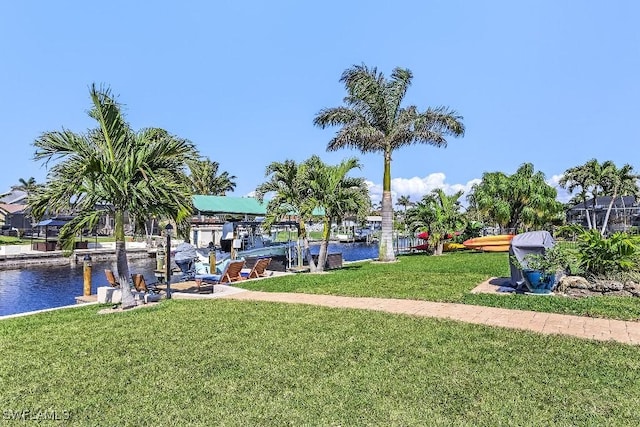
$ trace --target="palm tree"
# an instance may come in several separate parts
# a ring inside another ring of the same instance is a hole
[[[267,214],[264,225],[268,229],[276,222],[293,214],[297,215],[298,227],[298,267],[303,266],[303,255],[311,260],[305,222],[311,219],[314,205],[310,197],[309,190],[305,176],[306,166],[297,163],[293,160],[287,160],[283,162],[273,162],[267,166],[265,177],[269,177],[268,181],[261,184],[256,188],[256,197],[261,203],[267,193],[273,193],[273,197],[269,201],[267,205]],[[304,254],[302,248],[304,245]]]
[[[578,193],[572,201],[576,203],[573,204],[583,203],[585,208],[588,228],[591,229],[594,227],[591,222],[591,218],[587,208],[587,203],[589,192],[591,185],[591,178],[587,171],[586,167],[583,165],[570,168],[566,170],[559,182],[560,186],[568,190],[571,195],[574,190],[578,189]]]
[[[406,220],[407,208],[413,205],[413,201],[411,203],[410,196],[406,195],[402,195],[404,196],[401,196],[397,199],[396,204],[404,207],[403,220],[405,224],[405,232],[407,227]]]
[[[603,189],[604,193],[611,196],[611,200],[609,204],[601,230],[601,234],[604,235],[607,227],[613,204],[617,196],[632,195],[637,197],[640,193],[640,189],[638,186],[638,179],[640,179],[640,175],[633,173],[633,167],[626,163],[622,168],[618,169],[615,165],[609,167],[609,172],[603,184]]]
[[[557,193],[555,189],[546,183],[543,172],[534,172],[533,164],[525,163],[519,167],[515,174],[508,176],[501,172],[488,172],[483,174],[482,181],[472,187],[472,191],[468,197],[471,204],[498,224],[502,230],[506,229],[510,232],[515,232],[521,228],[538,228],[555,219],[562,210],[562,204],[556,200]]]
[[[429,242],[435,248],[434,255],[442,255],[444,241],[448,235],[452,235],[465,227],[464,215],[461,211],[461,206],[459,199],[464,192],[460,191],[452,195],[446,195],[443,190],[438,188],[426,195],[408,211],[407,216],[411,222],[413,229],[425,228],[429,233]]]
[[[236,184],[236,176],[231,175],[226,171],[219,173],[219,163],[206,158],[201,158],[191,161],[188,164],[190,172],[189,176],[193,193],[204,195],[217,195],[224,196],[226,192],[235,190]]]
[[[41,185],[37,183],[34,177],[31,177],[27,180],[20,178],[19,181],[19,185],[13,186],[11,189],[25,192],[28,195],[33,193],[39,189]]]
[[[68,130],[45,132],[34,142],[36,160],[44,160],[47,165],[53,158],[58,162],[50,168],[46,185],[34,195],[32,209],[35,217],[41,217],[47,209],[52,212],[67,211],[76,213],[75,218],[61,229],[60,239],[67,249],[73,242],[75,234],[83,229],[92,228],[97,224],[102,213],[94,208],[98,205],[108,205],[112,211],[115,219],[115,229],[117,270],[120,283],[129,283],[129,272],[125,245],[124,216],[125,211],[137,218],[153,215],[175,221],[179,228],[185,226],[193,209],[185,171],[186,162],[198,157],[194,145],[186,140],[177,138],[160,129],[147,129],[137,132],[131,130],[122,113],[119,105],[108,88],[96,88],[94,83],[90,89],[92,107],[89,114],[99,125],[85,134],[77,134]],[[135,305],[129,286],[123,286],[122,308],[126,308]]]
[[[344,71],[340,80],[345,86],[347,93],[344,106],[320,110],[314,120],[314,124],[323,128],[338,125],[342,127],[328,144],[327,149],[332,151],[344,148],[355,148],[364,153],[379,152],[383,154],[384,162],[382,212],[382,229],[379,256],[380,261],[395,261],[393,243],[393,211],[391,191],[391,158],[394,150],[416,143],[424,143],[444,148],[447,144],[446,135],[460,136],[464,134],[463,118],[446,107],[429,108],[423,112],[419,112],[416,106],[400,107],[412,79],[412,73],[408,69],[394,68],[389,81],[375,68],[357,65]]]
[[[356,178],[346,176],[354,169],[361,168],[360,162],[355,158],[344,159],[339,165],[325,165],[318,156],[313,156],[304,163],[308,166],[307,173],[307,181],[311,190],[311,196],[315,203],[317,208],[321,208],[324,212],[323,219],[324,226],[323,231],[323,238],[320,245],[317,266],[313,265],[313,260],[310,264],[312,271],[323,271],[327,259],[331,228],[332,222],[339,222],[349,214],[366,215],[370,201],[368,189],[364,178]]]
[[[595,159],[592,159],[583,166],[588,177],[592,199],[592,225],[593,229],[597,229],[596,214],[597,199],[599,196],[604,195],[604,184],[608,176],[614,172],[615,164],[611,161],[606,161],[601,164]]]

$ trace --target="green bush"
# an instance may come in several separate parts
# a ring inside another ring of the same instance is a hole
[[[580,265],[586,272],[595,275],[603,275],[608,273],[627,272],[638,268],[638,262],[640,258],[640,238],[620,232],[616,232],[609,237],[603,237],[596,229],[586,231],[579,236],[577,248]]]

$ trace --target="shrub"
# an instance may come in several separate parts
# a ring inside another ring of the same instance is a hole
[[[631,236],[625,233],[617,232],[606,238],[601,235],[596,229],[586,231],[580,235],[577,246],[580,265],[586,272],[595,275],[603,275],[608,273],[627,272],[638,268],[638,263],[640,256],[640,239],[636,236]]]
[[[513,255],[511,258],[515,266],[522,270],[525,269],[536,270],[546,274],[554,274],[559,271],[564,271],[566,272],[575,270],[575,255],[571,248],[564,245],[557,244],[552,247],[545,250],[544,254],[529,254],[524,257],[522,265]]]

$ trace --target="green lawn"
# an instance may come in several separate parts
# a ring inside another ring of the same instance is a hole
[[[97,316],[97,306],[64,310],[0,322],[0,405],[6,418],[10,411],[69,411],[71,425],[275,425],[417,425],[467,425],[471,426],[538,425],[640,425],[640,347],[552,336],[432,319],[365,311],[270,303],[215,300],[170,300],[155,307]]]
[[[423,255],[400,256],[397,263],[381,263],[367,262],[354,264],[322,274],[302,274],[270,278],[269,280],[243,282],[237,285],[248,289],[278,292],[296,292],[353,296],[401,298],[463,303],[490,306],[630,320],[640,320],[640,298],[626,297],[596,297],[581,299],[572,299],[564,297],[545,297],[525,295],[494,295],[469,293],[474,287],[490,277],[509,277],[508,253],[455,252],[438,257]]]

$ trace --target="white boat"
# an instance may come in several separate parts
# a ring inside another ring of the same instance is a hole
[[[359,242],[366,242],[371,235],[372,237],[372,230],[365,228],[363,229],[359,229],[354,231],[354,233],[339,233],[335,234],[335,238],[340,242],[344,243]]]

